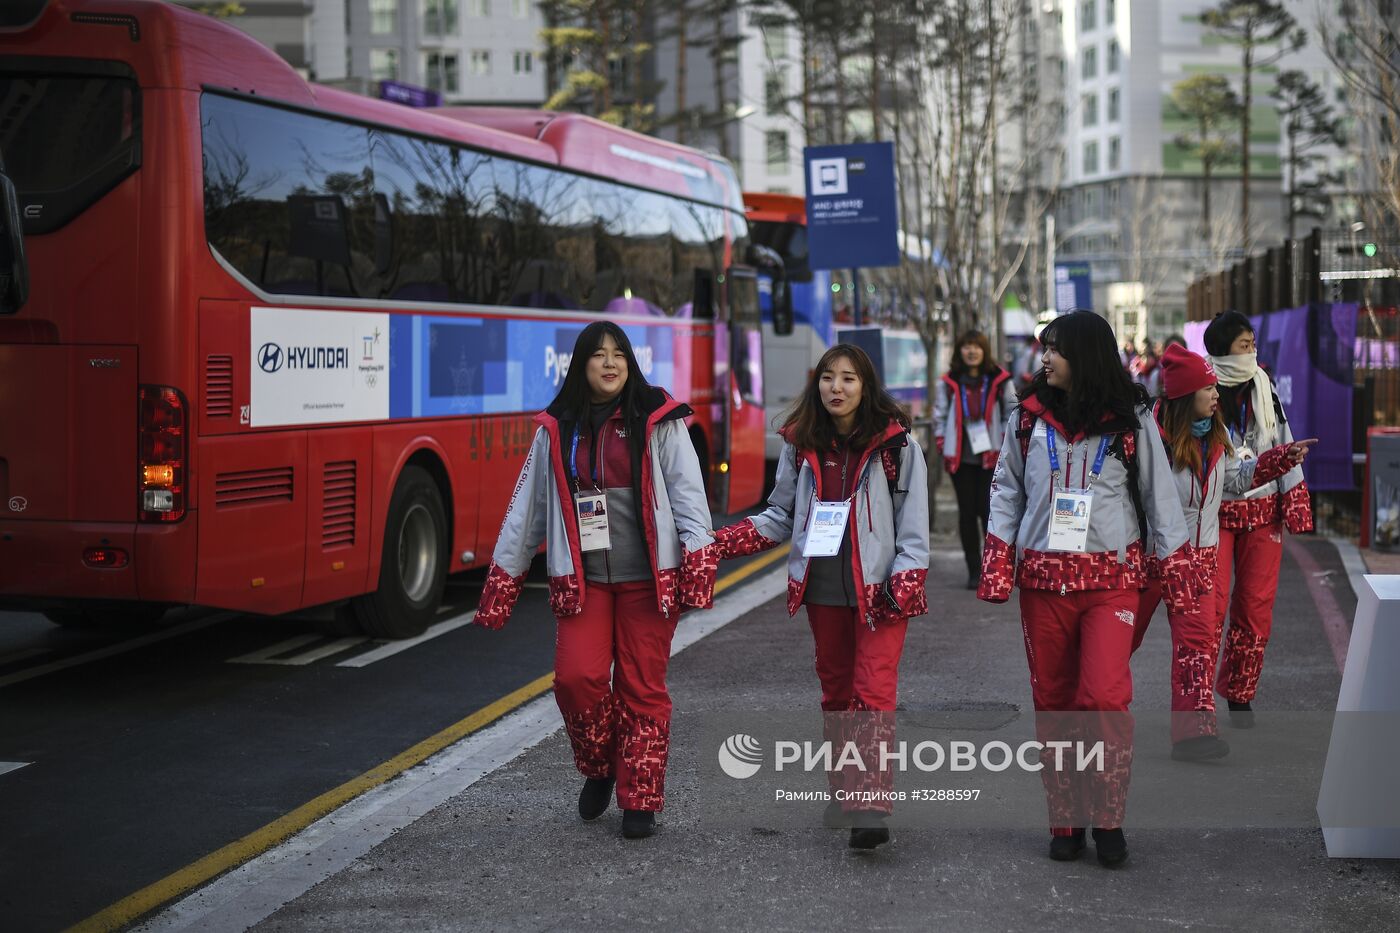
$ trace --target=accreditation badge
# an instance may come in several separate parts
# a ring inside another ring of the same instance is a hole
[[[1256,455],[1248,445],[1240,444],[1236,449],[1235,454],[1238,459],[1245,461],[1256,459]]]
[[[1049,551],[1081,553],[1086,551],[1090,517],[1092,506],[1092,489],[1065,489],[1054,492],[1049,527]]]
[[[985,423],[978,422],[967,424],[967,432],[970,445],[970,453],[979,454],[990,451],[992,447],[989,431]]]
[[[574,499],[578,521],[581,551],[588,552],[610,549],[610,542],[605,492],[581,492],[575,494]]]
[[[819,501],[814,504],[803,550],[803,557],[829,557],[837,555],[840,550],[849,516],[851,505],[850,501],[836,502],[825,502]]]

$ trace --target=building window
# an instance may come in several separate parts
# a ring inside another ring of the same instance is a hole
[[[424,55],[424,76],[428,87],[449,96],[459,92],[459,62],[458,55],[454,53],[429,52]]]
[[[786,131],[776,130],[765,133],[767,170],[769,174],[786,174],[789,169],[789,150],[788,135]]]
[[[469,0],[469,10],[471,15],[478,18],[486,18],[490,16],[490,0]]]
[[[1090,46],[1082,50],[1081,71],[1081,77],[1084,79],[1094,79],[1097,75],[1097,50],[1096,46]]]
[[[480,49],[473,49],[470,54],[470,74],[478,76],[482,76],[490,74],[491,68],[491,55],[490,50]]]
[[[422,10],[423,30],[426,35],[435,36],[454,35],[458,26],[458,0],[421,0]]]
[[[768,20],[761,23],[761,28],[763,35],[765,55],[769,62],[782,61],[787,55],[787,33],[786,26],[782,21]]]
[[[1112,172],[1120,170],[1121,160],[1121,141],[1119,137],[1111,137],[1108,141],[1108,170]]]
[[[1084,144],[1083,151],[1083,174],[1088,175],[1097,174],[1099,170],[1099,149],[1097,141],[1093,141]]]
[[[1096,28],[1096,9],[1097,5],[1096,0],[1083,0],[1080,4],[1080,27],[1081,31],[1088,31]]]
[[[1115,24],[1116,14],[1116,0],[1106,0],[1105,9],[1105,24],[1110,25]]]
[[[397,49],[370,49],[370,77],[375,80],[397,80],[399,76],[399,54]]]
[[[1117,73],[1119,69],[1120,55],[1120,48],[1117,39],[1111,39],[1108,44],[1107,48],[1106,67],[1107,73]]]
[[[398,0],[370,0],[369,5],[371,21],[371,33],[378,35],[393,34],[397,32]]]
[[[785,70],[780,68],[773,68],[768,71],[765,80],[765,106],[767,115],[780,115],[786,112],[786,77]]]
[[[352,77],[354,74],[354,70],[353,63],[354,59],[353,54],[353,49],[347,47],[345,57],[345,77]]]
[[[529,0],[512,0],[511,9],[513,18],[523,19],[528,17],[529,13]]]
[[[513,70],[515,74],[531,74],[533,70],[533,52],[530,50],[518,50],[514,52],[513,61]]]
[[[1098,123],[1098,109],[1099,99],[1097,94],[1087,94],[1083,96],[1082,104],[1083,114],[1083,127],[1095,127]]]
[[[1111,123],[1116,122],[1120,120],[1120,89],[1116,88],[1111,88],[1108,94],[1107,113],[1107,121]]]

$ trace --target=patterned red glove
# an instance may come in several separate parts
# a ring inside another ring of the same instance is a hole
[[[1289,454],[1290,445],[1283,444],[1265,451],[1258,459],[1252,481],[1252,488],[1256,488],[1278,480],[1292,469],[1294,464]]]
[[[524,574],[513,578],[501,567],[493,561],[490,565],[487,577],[473,623],[493,630],[502,628],[510,616],[514,606],[523,589]]]
[[[1283,494],[1283,508],[1285,525],[1290,533],[1299,534],[1314,531],[1314,521],[1311,500],[1305,480]]]
[[[759,533],[750,518],[714,531],[715,542],[719,559],[729,559],[747,556],[777,547],[780,542],[768,539]]]
[[[1170,613],[1176,615],[1194,615],[1199,609],[1200,580],[1198,568],[1191,555],[1189,545],[1183,545],[1161,562],[1161,582],[1164,600]]]
[[[910,569],[893,574],[888,581],[888,593],[898,605],[898,609],[891,605],[881,584],[869,584],[864,587],[869,620],[878,624],[887,624],[926,614],[928,610],[926,589],[927,569]]]
[[[982,559],[982,572],[977,591],[977,599],[994,603],[1004,603],[1009,600],[1015,574],[1015,552],[1013,547],[998,537],[989,533],[986,538]]]
[[[682,606],[704,609],[712,607],[719,558],[719,547],[714,543],[695,551],[685,551],[680,571],[679,598]]]

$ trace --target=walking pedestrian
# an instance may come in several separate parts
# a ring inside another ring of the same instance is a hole
[[[837,344],[822,356],[780,431],[785,441],[767,511],[715,532],[723,557],[739,557],[791,542],[787,607],[791,616],[804,604],[813,634],[826,737],[836,748],[855,743],[865,767],[828,774],[832,798],[824,818],[829,825],[851,824],[850,847],[871,849],[890,840],[885,818],[891,811],[892,776],[880,758],[880,742],[893,746],[899,663],[910,618],[927,613],[925,585],[930,554],[925,458],[909,430],[909,415],[882,387],[869,358],[857,345]]]
[[[1084,848],[1086,827],[1092,823],[1098,861],[1111,868],[1127,860],[1127,846],[1122,828],[1132,761],[1131,673],[1129,664],[1139,591],[1145,582],[1145,548],[1161,561],[1164,596],[1181,613],[1197,609],[1197,586],[1182,514],[1160,434],[1152,423],[1145,393],[1118,364],[1114,336],[1106,320],[1091,312],[1074,312],[1053,320],[1042,335],[1044,369],[1023,393],[1008,425],[994,482],[979,598],[992,602],[1008,601],[1013,584],[1020,586],[1020,610],[1038,729],[1042,742],[1080,737],[1104,742],[1104,769],[1084,776],[1056,767],[1054,755],[1041,755],[1052,837],[1049,855],[1056,860],[1075,860]]]
[[[967,568],[967,588],[976,590],[981,572],[981,554],[988,516],[991,479],[1001,447],[1005,422],[1016,401],[1012,376],[994,362],[989,340],[977,331],[968,331],[957,342],[947,372],[935,386],[934,430],[936,443],[956,493],[959,521],[959,533]]]
[[[1257,692],[1266,647],[1272,628],[1273,607],[1278,586],[1284,528],[1295,535],[1313,530],[1312,504],[1301,466],[1294,466],[1282,478],[1239,495],[1226,491],[1220,510],[1220,558],[1215,582],[1222,596],[1216,609],[1223,625],[1227,607],[1222,597],[1228,593],[1229,626],[1224,639],[1224,657],[1215,688],[1228,702],[1230,724],[1241,729],[1254,726],[1253,700]],[[1229,310],[1217,316],[1206,329],[1203,340],[1219,380],[1220,406],[1238,458],[1255,459],[1260,452],[1294,439],[1271,379],[1258,363],[1253,326],[1245,315]]]
[[[646,382],[625,332],[613,322],[595,322],[576,339],[570,368],[554,401],[534,419],[539,426],[502,525],[475,622],[496,629],[508,620],[535,551],[545,542],[551,607],[557,619],[554,690],[578,769],[586,779],[577,804],[581,818],[594,821],[604,813],[615,789],[625,838],[643,838],[654,833],[655,813],[662,809],[672,706],[665,679],[678,614],[686,607],[709,607],[718,563],[700,465],[683,420],[692,410]]]
[[[1202,595],[1196,613],[1168,612],[1171,635],[1172,758],[1193,761],[1221,758],[1229,752],[1229,744],[1219,737],[1214,698],[1214,676],[1220,649],[1222,609],[1227,594],[1213,584],[1220,532],[1220,510],[1223,494],[1242,495],[1251,489],[1274,482],[1303,460],[1313,439],[1277,446],[1250,460],[1238,458],[1221,414],[1216,373],[1206,360],[1181,346],[1169,343],[1161,361],[1165,397],[1157,402],[1153,414],[1165,444],[1199,574],[1212,585]],[[1136,651],[1162,598],[1160,582],[1149,572],[1149,584],[1140,597],[1132,647]]]

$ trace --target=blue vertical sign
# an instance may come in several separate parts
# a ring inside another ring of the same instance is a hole
[[[1055,263],[1055,308],[1057,312],[1062,313],[1072,310],[1093,310],[1091,268],[1087,262]]]
[[[899,265],[901,256],[898,244],[898,212],[892,143],[882,142],[804,148],[807,226],[811,269],[882,267]]]

